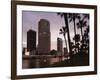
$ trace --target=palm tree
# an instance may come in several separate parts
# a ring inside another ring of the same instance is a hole
[[[74,25],[74,33],[76,36],[76,24],[75,26],[76,22],[76,18],[78,18],[79,14],[77,13],[68,13],[69,21],[69,22],[73,21]]]
[[[87,23],[89,19],[89,14],[83,14],[80,17],[77,18],[79,19],[79,22],[77,23],[77,28],[79,28],[81,30],[81,36],[82,38],[81,38],[81,47],[80,50],[83,53],[83,51],[87,51],[83,49],[86,49],[86,45],[88,45],[88,44],[86,44],[86,41],[88,41],[88,40],[86,40],[86,37],[88,34],[85,30],[83,34],[83,29],[84,27],[87,27],[87,29],[89,31],[89,24]],[[88,26],[88,27],[87,26]],[[87,35],[86,35],[87,34]]]
[[[67,48],[67,44],[66,35],[67,31],[66,27],[62,27],[60,30],[60,34],[63,34],[65,40],[66,50]]]
[[[77,26],[77,27],[81,29],[81,33],[82,39],[83,41],[83,27],[86,27],[87,25],[87,21],[84,19],[88,19],[89,21],[89,14],[83,14],[83,18],[81,19],[82,16],[78,16],[79,23],[78,21]]]
[[[62,29],[60,29],[60,31],[63,31],[63,34],[65,36],[67,31],[67,37],[68,37],[68,46],[69,46],[70,59],[72,57],[72,48],[71,48],[71,44],[70,44],[71,43],[71,40],[70,40],[69,25],[68,25],[68,13],[58,13],[58,15],[60,15],[61,17],[64,17],[64,21],[65,21],[65,27],[62,27]],[[67,43],[66,39],[65,39],[65,43]],[[66,45],[66,48],[67,48],[67,45]],[[66,37],[65,37],[66,38]]]
[[[76,34],[73,39],[74,40],[76,41],[75,48],[76,49],[78,49],[77,51],[75,50],[77,54],[78,51],[79,53],[79,46],[80,44],[79,45],[80,39],[80,34]]]
[[[76,37],[76,20],[79,16],[79,14],[77,13],[68,13],[69,22],[72,22],[73,20],[74,26],[74,34]],[[76,44],[76,39],[75,41],[75,46]],[[76,47],[75,50],[76,52]]]
[[[89,14],[83,14],[84,17],[82,18],[87,19],[89,20]]]
[[[84,32],[84,41],[85,47],[84,45],[85,49],[85,52],[88,53],[89,53],[89,25]]]
[[[80,28],[81,32],[82,39],[83,41],[83,27],[87,26],[87,21],[84,21],[84,19],[81,20],[80,18],[78,24],[77,22],[77,27]]]

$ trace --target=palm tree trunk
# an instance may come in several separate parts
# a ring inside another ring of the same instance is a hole
[[[83,39],[83,33],[82,30],[83,32],[82,28],[82,24],[80,24],[81,33],[82,41]],[[79,22],[81,22],[80,19]]]
[[[67,44],[66,35],[64,34],[65,43],[66,47],[66,51],[68,51],[67,48]]]
[[[75,19],[73,19],[74,25],[74,34],[76,37],[76,28],[75,23]],[[76,45],[76,38],[75,40],[75,47]],[[76,51],[76,46],[75,48],[75,53]]]
[[[65,23],[67,30],[68,42],[69,50],[70,58],[72,58],[72,51],[71,44],[69,43],[71,43],[69,30],[68,19],[67,15],[69,14],[65,13],[64,12],[64,17]]]
[[[82,41],[83,39],[83,31],[82,33],[83,29],[82,31],[82,25],[81,28],[80,27],[81,31]]]
[[[75,19],[73,20],[74,24],[74,32],[76,36],[76,30]]]

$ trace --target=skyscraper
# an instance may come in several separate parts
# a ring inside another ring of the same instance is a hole
[[[38,52],[40,55],[44,54],[48,54],[50,51],[50,24],[48,20],[44,19],[40,19],[39,23],[38,24]]]
[[[29,52],[36,50],[36,31],[32,30],[29,30],[27,33],[27,51],[31,51]]]
[[[57,40],[57,49],[58,53],[62,54],[63,52],[63,40],[62,39],[58,37]]]

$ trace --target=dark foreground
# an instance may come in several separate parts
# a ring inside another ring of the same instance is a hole
[[[74,55],[73,54],[72,59],[62,61],[58,63],[56,63],[52,65],[49,66],[51,67],[61,67],[74,66],[88,66],[89,64],[89,55],[87,54],[83,54],[79,53]]]
[[[71,59],[63,60],[64,61],[55,62],[54,64],[50,64],[49,62],[50,60],[46,62],[42,62],[44,61],[41,59],[38,60],[36,59],[31,58],[33,59],[26,59],[26,62],[22,63],[24,64],[22,65],[27,64],[29,65],[26,67],[22,67],[23,69],[28,68],[46,68],[50,67],[48,68],[55,67],[63,67],[76,66],[88,66],[89,64],[89,55],[85,53],[76,53],[78,54],[74,54]],[[46,58],[47,58],[47,57],[46,56]]]

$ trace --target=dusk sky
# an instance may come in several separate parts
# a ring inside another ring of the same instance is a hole
[[[30,29],[35,30],[37,35],[38,35],[38,31],[37,33],[38,29],[38,23],[40,20],[41,19],[46,19],[50,22],[50,26],[51,38],[51,50],[54,49],[56,50],[57,48],[57,37],[59,37],[63,39],[63,47],[65,47],[64,38],[62,34],[59,34],[59,29],[63,26],[65,26],[64,18],[63,17],[61,18],[62,17],[56,14],[58,13],[53,12],[55,13],[51,12],[41,12],[27,11],[22,11],[22,31],[23,29],[22,34],[22,43],[23,47],[26,47],[27,45],[27,31]],[[74,36],[73,23],[72,22],[68,25],[70,25],[70,34],[71,38]],[[80,33],[80,31],[81,30],[77,29],[77,32]],[[38,43],[38,36],[37,38],[37,45]],[[67,35],[66,36],[67,38]]]

